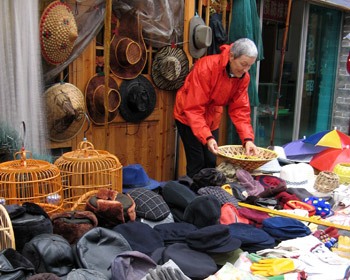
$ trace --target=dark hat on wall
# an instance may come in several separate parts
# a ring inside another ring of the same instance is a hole
[[[176,90],[180,88],[183,84],[186,77],[189,72],[189,62],[186,53],[180,48],[167,46],[158,50],[154,57],[152,67],[151,73],[154,84],[159,88],[163,90]]]
[[[208,47],[212,44],[212,29],[208,26],[205,23],[202,18],[197,15],[193,17],[192,17],[190,21],[189,28],[189,51],[192,57],[195,58],[199,58],[203,56],[206,52]]]
[[[125,80],[122,82],[120,87],[121,97],[122,98],[121,103],[119,110],[121,115],[125,121],[135,123],[139,123],[150,115],[153,111],[155,107],[156,103],[156,93],[154,88],[151,82],[141,74],[137,78],[130,80]]]
[[[113,74],[119,78],[124,79],[132,79],[137,77],[142,71],[145,66],[147,59],[146,47],[144,41],[142,33],[142,27],[140,22],[138,13],[133,13],[129,12],[122,15],[119,27],[112,39],[110,51],[110,67]]]
[[[103,125],[105,121],[105,108],[104,104],[105,84],[105,76],[101,75],[93,75],[90,79],[85,90],[86,105],[88,114],[90,118],[95,124],[99,125]],[[111,122],[117,116],[119,107],[121,102],[121,98],[117,82],[110,75],[109,79],[108,100],[108,122]]]
[[[52,141],[61,142],[66,141],[74,137],[79,133],[85,122],[85,105],[83,93],[75,85],[68,83],[57,83],[46,90],[44,94],[45,98],[47,118],[47,122],[49,137]]]
[[[52,1],[45,9],[41,16],[40,23],[40,42],[42,55],[48,63],[55,65],[62,63],[69,57],[74,46],[74,44],[78,36],[78,30],[73,13],[68,5],[59,1]]]

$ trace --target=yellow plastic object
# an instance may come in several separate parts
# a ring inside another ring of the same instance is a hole
[[[274,276],[283,274],[294,271],[295,270],[295,266],[293,260],[288,258],[273,258],[271,259],[262,259],[258,261],[260,262],[254,263],[252,264],[250,268],[253,274],[257,274],[263,276]]]
[[[341,257],[345,258],[350,259],[350,237],[348,236],[344,236],[340,235],[338,239],[338,246],[336,247],[332,247],[332,251]]]
[[[334,167],[333,172],[335,173],[339,176],[339,180],[340,184],[350,184],[350,163],[339,163]]]

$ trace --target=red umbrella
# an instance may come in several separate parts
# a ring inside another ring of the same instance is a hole
[[[317,169],[321,171],[332,171],[336,164],[341,163],[350,163],[350,150],[349,145],[342,149],[330,148],[329,148],[319,153],[314,156],[313,157],[310,162],[310,165]]]

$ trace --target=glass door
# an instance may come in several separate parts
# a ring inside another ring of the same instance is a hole
[[[340,11],[314,5],[310,5],[305,57],[305,62],[301,105],[300,112],[299,137],[308,136],[314,133],[331,128],[333,97],[337,67],[338,51],[341,22],[342,17]]]

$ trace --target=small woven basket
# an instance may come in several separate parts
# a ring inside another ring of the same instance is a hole
[[[245,156],[245,149],[240,145],[227,145],[225,146],[220,146],[219,148],[218,157],[222,159],[223,161],[228,162],[234,165],[234,166],[242,168],[249,172],[250,172],[256,169],[270,161],[278,157],[277,153],[271,150],[257,147],[258,151],[258,155],[253,157]]]
[[[339,177],[339,183],[342,184],[350,184],[350,163],[339,163],[334,167],[333,172],[336,173]]]
[[[316,190],[323,193],[327,193],[332,191],[338,187],[339,185],[339,177],[336,173],[329,171],[322,171],[317,175],[314,186],[315,190]]]

